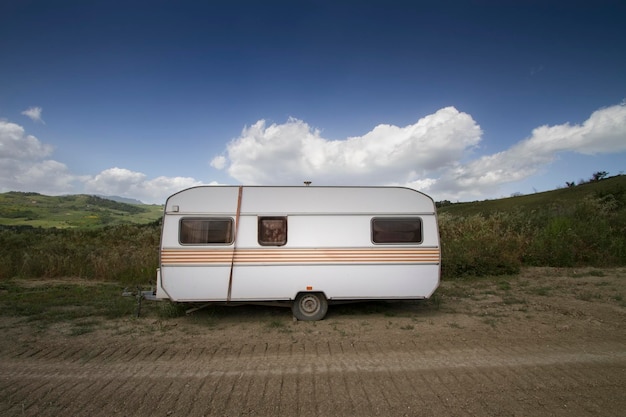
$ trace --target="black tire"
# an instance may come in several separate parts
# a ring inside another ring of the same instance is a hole
[[[302,321],[313,321],[322,320],[326,315],[328,307],[328,303],[326,298],[323,293],[306,292],[298,294],[292,306],[292,311],[295,318]]]

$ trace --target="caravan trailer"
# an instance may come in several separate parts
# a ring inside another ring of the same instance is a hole
[[[430,197],[413,189],[397,187],[239,186],[198,186],[178,192],[167,199],[164,212],[155,299],[168,299],[175,302],[191,302],[252,303],[281,302],[291,306],[295,318],[302,320],[319,320],[324,318],[329,303],[360,300],[412,300],[429,298],[439,285],[441,254],[435,204]]]

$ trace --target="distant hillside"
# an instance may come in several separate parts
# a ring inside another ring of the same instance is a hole
[[[626,175],[620,175],[596,181],[592,181],[582,184],[550,191],[494,200],[489,200],[473,202],[454,203],[446,202],[438,202],[438,212],[464,216],[476,214],[488,215],[495,212],[508,212],[522,210],[528,212],[545,208],[572,205],[584,198],[601,198],[612,199],[621,207],[626,205]]]
[[[138,204],[131,204],[97,196],[89,195],[48,196],[36,193],[20,192],[0,193],[0,226],[21,226],[66,228],[89,227],[128,223],[141,224],[150,223],[160,219],[162,212],[162,206]]]
[[[118,196],[97,195],[95,196],[105,199],[112,200],[117,202],[135,205],[141,205],[145,204],[142,201],[135,199]]]

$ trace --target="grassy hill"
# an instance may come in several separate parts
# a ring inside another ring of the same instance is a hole
[[[462,279],[466,277],[511,274],[516,273],[524,266],[575,267],[606,267],[626,265],[626,176],[618,176],[547,192],[503,199],[468,203],[440,204],[439,226],[442,252],[442,275],[444,279]],[[123,203],[87,195],[53,197],[32,193],[11,192],[0,195],[0,279],[15,277],[80,277],[117,280],[129,283],[146,283],[154,279],[154,272],[158,266],[160,228],[154,221],[161,218],[162,207]],[[42,226],[33,228],[14,228],[1,225]]]
[[[484,275],[517,272],[521,266],[542,266],[563,267],[586,266],[613,266],[626,264],[626,176],[617,176],[546,192],[488,201],[452,204],[448,202],[438,202],[439,223],[443,257],[442,268],[445,276]]]
[[[36,193],[14,192],[0,193],[0,226],[26,226],[50,228],[86,228],[122,224],[145,224],[153,222],[161,218],[163,207],[158,205],[132,204],[119,202],[96,196],[85,195],[49,196]]]
[[[571,187],[563,188],[550,191],[493,200],[459,203],[439,202],[438,213],[447,213],[454,216],[487,215],[498,212],[502,213],[523,211],[527,213],[565,206],[571,206],[586,198],[612,199],[618,204],[626,204],[626,175],[620,175],[596,181],[589,182]]]

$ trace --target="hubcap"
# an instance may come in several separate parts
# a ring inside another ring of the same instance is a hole
[[[319,308],[319,304],[316,298],[312,296],[308,296],[304,298],[303,298],[301,302],[301,306],[303,311],[307,314],[314,314]]]

